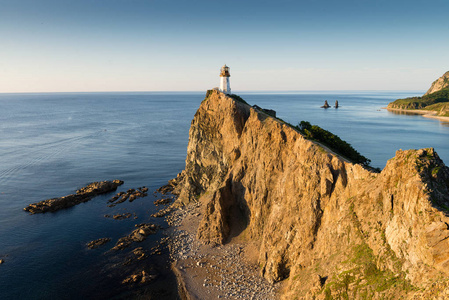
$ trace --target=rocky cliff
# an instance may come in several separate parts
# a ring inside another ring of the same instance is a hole
[[[449,71],[442,76],[433,82],[430,88],[424,95],[424,96],[441,90],[447,88],[449,88]]]
[[[209,91],[199,108],[191,124],[185,170],[175,179],[179,205],[198,201],[202,203],[204,211],[197,233],[198,238],[211,245],[226,243],[235,239],[256,241],[259,245],[258,261],[261,274],[270,282],[284,281],[283,298],[288,299],[337,299],[341,298],[360,299],[404,297],[424,297],[449,295],[449,218],[446,212],[449,208],[449,170],[432,149],[398,151],[381,173],[373,173],[334,154],[323,146],[306,139],[296,130],[287,124],[226,95],[217,91]]]

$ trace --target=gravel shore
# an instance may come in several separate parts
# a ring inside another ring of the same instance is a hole
[[[215,299],[219,298],[226,299],[277,299],[279,284],[272,285],[261,276],[257,264],[257,246],[252,244],[232,242],[216,247],[211,247],[200,242],[196,237],[196,231],[202,216],[201,203],[196,203],[175,210],[166,217],[170,227],[165,231],[170,238],[169,243],[170,257],[172,261],[172,268],[177,277],[181,296],[184,299]]]

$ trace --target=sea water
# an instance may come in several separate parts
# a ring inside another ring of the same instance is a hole
[[[0,299],[86,299],[135,298],[152,295],[164,299],[177,299],[176,282],[170,271],[166,249],[162,256],[154,255],[136,264],[124,266],[123,262],[135,247],[141,246],[149,252],[163,237],[162,231],[121,251],[111,251],[118,238],[130,234],[136,224],[147,222],[155,223],[163,228],[167,226],[163,219],[149,217],[157,208],[152,204],[157,198],[152,192],[183,170],[190,123],[206,93],[150,93],[62,93],[40,94],[0,94],[0,258],[6,262],[0,265]],[[444,161],[449,162],[449,124],[415,115],[402,115],[391,113],[381,108],[396,99],[420,94],[420,92],[317,92],[259,93],[241,92],[240,96],[250,104],[276,110],[277,116],[294,125],[304,120],[335,133],[371,160],[374,167],[382,168],[398,149],[433,147]],[[88,202],[53,213],[30,215],[22,210],[26,205],[46,199],[70,194],[92,181],[122,179],[124,183],[116,192],[143,186],[149,187],[149,196],[112,207],[106,205],[112,194],[99,196]],[[120,284],[125,277],[143,269],[158,276],[151,284],[128,286]],[[86,242],[107,236],[113,240],[98,249],[87,250]],[[114,220],[103,216],[127,212],[135,213],[137,219]],[[325,99],[332,105],[338,99],[340,108],[321,109]]]

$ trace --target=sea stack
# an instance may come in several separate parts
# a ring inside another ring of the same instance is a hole
[[[325,102],[323,106],[321,106],[321,108],[325,108],[326,109],[330,107],[330,106],[327,101],[326,99]]]

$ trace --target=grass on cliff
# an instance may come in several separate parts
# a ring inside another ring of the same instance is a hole
[[[399,99],[393,102],[391,102],[388,106],[392,108],[411,109],[423,109],[428,107],[433,104],[445,102],[449,102],[449,88],[446,88],[437,92],[427,95],[420,97],[412,97],[403,99]]]
[[[405,293],[417,289],[404,278],[404,274],[395,275],[392,271],[379,269],[376,264],[377,258],[370,247],[365,243],[362,244],[354,246],[352,256],[344,263],[349,264],[353,267],[338,274],[333,280],[328,283],[324,290],[325,300],[338,299],[371,299],[377,295],[386,293],[392,295]]]
[[[361,164],[366,167],[370,168],[370,164],[371,160],[362,155],[356,150],[348,143],[336,135],[316,125],[312,125],[306,121],[301,121],[296,128],[298,130],[307,138],[310,139],[315,140],[327,146],[339,154],[343,156],[356,163]]]
[[[441,103],[436,103],[425,107],[424,109],[427,110],[431,111],[435,111],[437,112],[439,116],[449,116],[449,102],[439,102]]]

